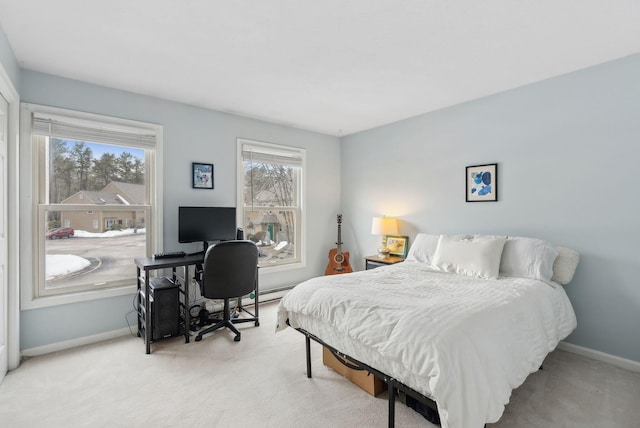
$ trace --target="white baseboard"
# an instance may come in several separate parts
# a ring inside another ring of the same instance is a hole
[[[118,337],[129,335],[133,332],[134,334],[138,331],[135,325],[131,330],[128,328],[124,328],[101,333],[69,340],[22,350],[20,354],[24,357],[30,357],[37,356],[81,346],[108,340]]]
[[[573,353],[610,364],[624,369],[636,372],[640,372],[640,362],[635,361],[616,356],[599,351],[594,350],[580,346],[564,342],[560,342],[557,348],[561,350]]]

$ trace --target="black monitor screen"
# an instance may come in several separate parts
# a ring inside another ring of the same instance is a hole
[[[236,207],[179,207],[179,242],[182,243],[232,240],[236,239]]]

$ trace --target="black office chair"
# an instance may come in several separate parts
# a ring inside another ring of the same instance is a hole
[[[204,262],[200,278],[201,292],[204,298],[224,300],[223,318],[209,318],[215,324],[196,335],[195,341],[201,341],[203,335],[218,329],[226,327],[235,333],[234,341],[241,341],[241,334],[233,324],[248,322],[254,322],[255,326],[259,326],[258,309],[258,248],[253,242],[244,240],[235,240],[222,242],[208,248],[204,258]],[[241,302],[242,297],[252,292],[255,291],[255,315],[242,307]],[[231,318],[229,299],[238,298],[237,312],[247,312],[251,317],[247,318]]]

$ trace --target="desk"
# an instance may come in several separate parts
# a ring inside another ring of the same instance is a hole
[[[146,350],[146,354],[150,354],[152,337],[151,324],[149,292],[149,284],[151,271],[162,269],[172,269],[172,279],[180,284],[180,294],[182,294],[182,300],[180,303],[180,309],[186,344],[190,339],[189,287],[190,278],[189,271],[190,266],[203,263],[203,254],[190,255],[192,256],[160,259],[155,259],[151,257],[137,258],[134,260],[137,267],[137,282],[138,286],[137,291],[138,311],[141,310],[140,305],[144,302],[144,326],[139,312],[138,317],[138,333],[144,339]],[[141,275],[144,270],[144,277]],[[182,272],[177,271],[181,268]]]

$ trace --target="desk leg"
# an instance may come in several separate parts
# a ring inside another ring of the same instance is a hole
[[[189,285],[190,281],[189,270],[189,265],[184,266],[184,303],[184,313],[185,343],[189,343],[190,339],[190,302]]]
[[[145,321],[144,335],[146,350],[146,355],[151,353],[151,324],[150,320],[151,316],[150,311],[149,290],[150,292],[149,282],[150,278],[149,277],[150,272],[147,270],[145,270],[145,288],[144,292],[145,296]]]
[[[141,271],[140,267],[137,267],[137,271],[136,282],[137,286],[136,293],[136,302],[137,302],[136,306],[138,310],[137,317],[137,326],[138,330],[137,336],[142,338],[142,330],[141,311],[140,306],[142,302],[141,295],[142,286],[140,281],[141,277]]]
[[[255,315],[256,321],[254,325],[259,327],[259,281],[258,272],[256,272],[255,294],[254,305]]]

